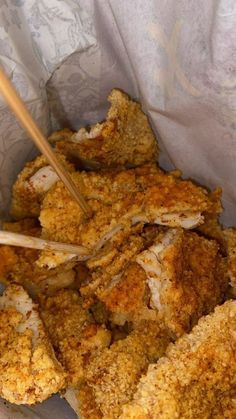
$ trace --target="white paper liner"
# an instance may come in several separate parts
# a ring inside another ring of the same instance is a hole
[[[226,225],[236,225],[236,91],[235,87],[236,63],[236,0],[150,0],[146,2],[142,0],[66,0],[3,0],[1,5],[0,22],[0,61],[44,132],[48,133],[56,128],[68,126],[75,129],[103,118],[107,108],[106,96],[113,87],[118,87],[140,100],[151,121],[154,131],[160,135],[159,141],[162,151],[160,162],[165,168],[178,167],[186,177],[190,177],[211,188],[219,185],[223,187],[225,212],[223,218]],[[0,98],[0,215],[6,217],[10,196],[10,188],[17,174],[23,166],[35,153],[34,147]],[[33,408],[23,417],[15,407],[10,413],[4,403],[0,404],[0,419],[27,417],[34,418],[74,418],[72,411],[63,410],[66,403],[55,397],[39,406]]]

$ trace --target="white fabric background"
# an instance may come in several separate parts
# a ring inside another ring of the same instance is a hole
[[[224,191],[223,200],[225,211],[223,219],[226,224],[236,224],[236,164],[236,0],[109,0],[0,0],[0,61],[43,130],[46,134],[56,128],[68,126],[76,128],[103,118],[107,107],[106,97],[111,88],[118,86],[140,101],[148,114],[161,146],[161,164],[166,168],[179,167],[185,177],[191,177],[211,188],[221,185]],[[10,187],[21,167],[35,152],[27,136],[18,125],[11,113],[0,99],[0,212],[5,215],[9,203]],[[53,417],[66,418],[60,409]],[[1,418],[8,418],[7,413],[1,413]],[[39,417],[52,417],[44,414]],[[28,417],[33,418],[31,411]]]

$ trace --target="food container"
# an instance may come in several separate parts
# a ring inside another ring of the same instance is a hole
[[[0,23],[1,27],[0,62],[15,85],[41,129],[47,134],[60,127],[70,127],[74,129],[103,119],[108,105],[105,97],[114,86],[122,89],[142,103],[143,110],[148,114],[161,149],[160,164],[167,169],[177,167],[182,170],[184,177],[190,177],[210,188],[220,185],[223,189],[223,203],[225,210],[222,220],[226,225],[236,225],[236,190],[235,186],[236,172],[236,105],[235,84],[236,60],[235,37],[236,3],[232,0],[198,0],[165,0],[136,1],[76,0],[65,1],[61,0],[12,0],[1,4]],[[12,184],[25,162],[38,153],[1,98],[0,119],[0,206],[1,218],[7,218]],[[71,419],[75,417],[73,412],[59,396],[55,396],[37,407],[19,407],[0,401],[0,419],[32,418]]]

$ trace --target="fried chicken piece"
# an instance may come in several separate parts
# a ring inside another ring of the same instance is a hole
[[[50,165],[48,165],[47,159],[41,155],[34,160],[27,163],[23,169],[19,174],[16,181],[13,186],[13,192],[11,206],[11,216],[15,219],[19,219],[29,217],[33,217],[37,218],[39,216],[41,203],[47,191],[57,182],[59,178]],[[68,172],[73,172],[75,167],[64,158],[66,157],[56,152],[57,157]]]
[[[82,300],[77,291],[68,289],[62,289],[53,296],[41,300],[41,314],[46,327],[49,333],[50,338],[58,358],[64,367],[68,375],[67,382],[67,387],[76,387],[83,381],[85,365],[93,352],[102,347],[108,346],[110,342],[110,332],[103,326],[95,324],[90,313],[82,307]]]
[[[236,297],[236,229],[232,228],[229,228],[224,230],[223,234],[224,234],[226,250],[227,255],[228,275],[230,280],[230,284],[232,288],[233,295],[235,295]]]
[[[82,211],[60,181],[46,194],[40,215],[40,221],[43,228],[43,236],[58,241],[80,244],[91,249],[98,245],[102,246],[109,237],[111,242],[125,240],[130,234],[130,229],[133,224],[153,223],[171,226],[182,226],[186,228],[192,228],[202,222],[202,211],[206,210],[210,204],[207,193],[204,189],[195,185],[190,181],[181,180],[175,173],[165,173],[154,165],[149,165],[138,168],[122,171],[113,171],[97,173],[93,172],[72,173],[71,177],[78,188],[86,199],[93,211],[93,215],[89,220],[85,217]]]
[[[133,401],[123,408],[123,412],[119,419],[136,419],[161,418],[166,419],[179,418],[183,419],[204,418],[234,418],[236,414],[235,398],[236,400],[236,301],[227,301],[224,305],[217,307],[214,313],[202,318],[189,335],[185,335],[167,349],[166,355],[155,364],[149,366],[147,374],[141,379]]]
[[[148,285],[151,293],[150,306],[158,310],[168,328],[175,336],[179,336],[186,332],[190,331],[192,327],[202,315],[207,314],[218,304],[223,300],[228,284],[228,279],[226,275],[225,260],[221,256],[219,252],[219,246],[216,241],[207,239],[198,235],[193,232],[189,232],[182,229],[170,229],[165,233],[161,233],[155,244],[135,258],[146,272]]]
[[[47,269],[47,267],[39,267],[36,263],[39,257],[40,252],[38,250],[21,247],[0,246],[0,275],[1,281],[7,285],[13,282],[20,284],[28,291],[31,297],[36,298],[41,293],[52,294],[58,289],[71,286],[75,280],[74,262],[68,262],[53,269]],[[10,231],[37,237],[41,235],[41,228],[35,219],[24,219],[17,222],[11,223],[4,223],[4,230]]]
[[[32,404],[43,401],[61,389],[65,386],[65,374],[60,364],[56,358],[53,349],[45,332],[43,324],[38,314],[37,307],[32,301],[22,287],[18,285],[13,284],[8,286],[4,293],[0,298],[0,327],[1,331],[0,350],[0,395],[11,403],[20,404]]]
[[[143,322],[138,329],[134,330],[129,336],[112,344],[110,348],[106,348],[102,350],[93,357],[87,365],[86,374],[86,383],[93,391],[93,402],[91,401],[92,395],[90,390],[88,397],[84,397],[82,402],[94,406],[101,411],[102,417],[107,419],[118,418],[121,412],[121,406],[131,400],[136,389],[139,380],[141,376],[147,369],[149,362],[154,362],[162,356],[170,340],[167,334],[157,322]],[[85,415],[84,418],[89,419],[93,416]]]
[[[189,331],[202,315],[206,314],[222,301],[228,285],[228,279],[226,273],[226,262],[219,252],[219,244],[214,240],[209,240],[195,233],[180,229],[155,229],[150,243],[145,242],[145,238],[139,235],[130,236],[129,241],[124,244],[112,260],[107,260],[107,264],[102,264],[92,272],[92,279],[86,285],[82,285],[80,290],[84,298],[94,295],[102,302],[111,313],[110,317],[113,323],[121,325],[128,321],[153,320],[157,319],[160,315],[173,336],[178,336]],[[88,262],[89,269],[94,268],[93,260]]]
[[[114,167],[133,167],[141,165],[148,162],[156,161],[158,156],[158,148],[157,143],[146,115],[142,112],[140,104],[133,101],[124,93],[114,88],[108,98],[111,105],[105,122],[97,124],[91,127],[89,131],[84,128],[80,129],[78,132],[62,141],[56,141],[56,148],[70,159],[75,157],[87,168],[91,168],[96,169]]]

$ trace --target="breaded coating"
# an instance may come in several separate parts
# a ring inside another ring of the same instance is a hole
[[[182,226],[186,228],[191,228],[202,222],[201,212],[207,209],[210,204],[207,193],[204,189],[195,185],[190,181],[181,180],[175,173],[165,173],[154,165],[147,165],[139,168],[122,171],[72,173],[71,177],[78,188],[82,193],[93,211],[93,215],[89,220],[85,217],[82,211],[60,181],[47,194],[43,202],[40,218],[44,237],[59,241],[80,244],[93,249],[108,233],[120,226],[119,236],[128,237],[131,224],[147,222],[172,226]],[[117,234],[113,234],[113,241],[117,238]]]
[[[196,234],[182,229],[169,229],[168,231],[159,235],[154,245],[136,257],[136,260],[146,272],[148,285],[151,293],[150,306],[158,310],[168,328],[175,336],[179,336],[186,332],[190,331],[192,327],[202,315],[207,314],[218,304],[222,302],[228,285],[228,280],[225,274],[225,262],[222,258],[219,252],[219,246],[216,241],[207,239]]]
[[[134,331],[127,337],[112,344],[110,348],[104,349],[93,357],[87,365],[86,376],[87,385],[93,389],[94,402],[91,403],[91,392],[88,397],[89,403],[101,410],[102,417],[107,419],[118,418],[121,412],[121,408],[124,403],[131,401],[141,375],[145,372],[150,362],[154,362],[162,356],[170,340],[166,333],[158,323],[154,322],[144,322],[138,329]],[[90,419],[90,416],[83,417]],[[86,404],[86,397],[84,401]]]
[[[88,361],[91,353],[99,348],[108,346],[110,342],[110,332],[104,327],[94,323],[92,317],[87,310],[83,309],[81,298],[76,290],[62,289],[53,296],[41,300],[41,314],[57,356],[68,374],[67,381],[68,386],[76,387],[81,383],[84,377],[84,371],[85,365]]]
[[[54,145],[59,141],[65,140],[69,140],[74,133],[75,132],[68,128],[65,128],[54,132],[48,137],[48,141],[53,145]]]
[[[85,263],[90,271],[91,277],[81,284],[80,291],[86,302],[90,298],[92,303],[94,297],[105,303],[106,307],[122,319],[121,324],[133,317],[137,311],[139,316],[142,308],[144,318],[151,319],[149,311],[146,307],[146,277],[144,272],[135,261],[134,257],[151,244],[158,233],[160,227],[154,226],[148,226],[143,229],[141,233],[133,229],[131,235],[125,240],[111,249],[108,244],[108,249],[104,248],[99,254]],[[132,288],[132,294],[129,293]]]
[[[103,417],[101,411],[96,404],[94,398],[93,389],[84,382],[76,388],[68,388],[63,396],[78,416],[78,418],[85,419],[102,419]]]
[[[228,275],[230,280],[230,284],[232,288],[233,293],[236,297],[236,229],[232,228],[229,228],[224,230],[223,234],[224,234],[225,243],[227,256],[227,267]]]
[[[211,204],[208,209],[204,214],[204,222],[197,227],[198,231],[208,238],[214,239],[218,241],[221,246],[222,251],[226,250],[225,249],[225,245],[224,240],[223,229],[219,221],[219,217],[223,210],[221,202],[221,198],[222,192],[221,188],[216,188],[214,191],[209,193],[209,197]]]
[[[5,246],[0,246],[0,280],[3,281],[4,281],[5,278],[11,270],[13,266],[17,263],[18,259],[17,255],[15,253],[13,248],[8,246],[3,245]]]
[[[232,419],[236,417],[236,332],[236,301],[227,301],[224,305],[217,307],[214,313],[202,318],[189,335],[185,335],[167,349],[166,355],[155,364],[149,366],[147,374],[141,379],[133,401],[123,408],[123,412],[119,419],[158,419],[181,419],[209,418],[219,419],[223,418]]]
[[[161,316],[166,326],[175,338],[189,331],[202,315],[209,313],[213,308],[223,300],[228,284],[228,279],[226,273],[226,261],[219,252],[219,244],[214,240],[210,240],[198,235],[197,233],[180,229],[155,228],[152,232],[152,239],[149,232],[149,241],[145,240],[145,235],[132,235],[123,245],[112,259],[100,260],[100,266],[95,266],[93,260],[87,262],[90,269],[96,268],[92,273],[92,279],[86,284],[81,286],[80,290],[82,295],[85,299],[94,296],[104,303],[110,313],[110,318],[114,324],[122,325],[127,321],[132,322],[142,320],[154,320]]]
[[[12,222],[4,222],[3,225],[3,229],[6,231],[10,231],[16,233],[23,234],[31,236],[38,237],[41,235],[41,227],[37,219],[31,218],[25,218],[18,221]]]
[[[52,294],[57,290],[61,288],[71,286],[75,279],[76,274],[73,268],[75,264],[74,262],[68,262],[53,269],[47,269],[47,267],[39,267],[36,263],[40,254],[39,250],[20,247],[0,246],[0,277],[2,282],[7,285],[13,282],[20,284],[28,291],[31,297],[36,298],[41,293]],[[41,236],[41,228],[35,219],[24,219],[17,222],[11,223],[4,223],[4,230],[10,231],[37,237]]]
[[[124,93],[113,88],[108,98],[111,105],[105,122],[94,125],[88,131],[84,128],[80,129],[77,133],[72,136],[68,136],[65,140],[56,142],[56,148],[70,159],[75,157],[86,167],[96,169],[114,167],[133,167],[141,165],[148,162],[156,161],[158,156],[158,148],[157,143],[146,115],[142,112],[140,104],[133,101]]]
[[[27,163],[23,169],[18,175],[17,179],[13,186],[12,195],[11,210],[10,208],[11,216],[15,219],[20,219],[28,217],[33,217],[37,218],[39,216],[41,203],[47,191],[59,180],[57,175],[48,163],[46,158],[41,155],[34,160]],[[58,153],[56,155],[68,172],[74,171],[74,166],[66,160],[65,156]]]
[[[43,401],[61,389],[65,386],[65,374],[60,364],[57,360],[44,328],[43,324],[38,314],[37,307],[32,301],[22,287],[18,285],[13,284],[8,286],[4,293],[0,298],[0,331],[1,335],[0,344],[0,395],[11,403],[20,404],[32,404]]]

